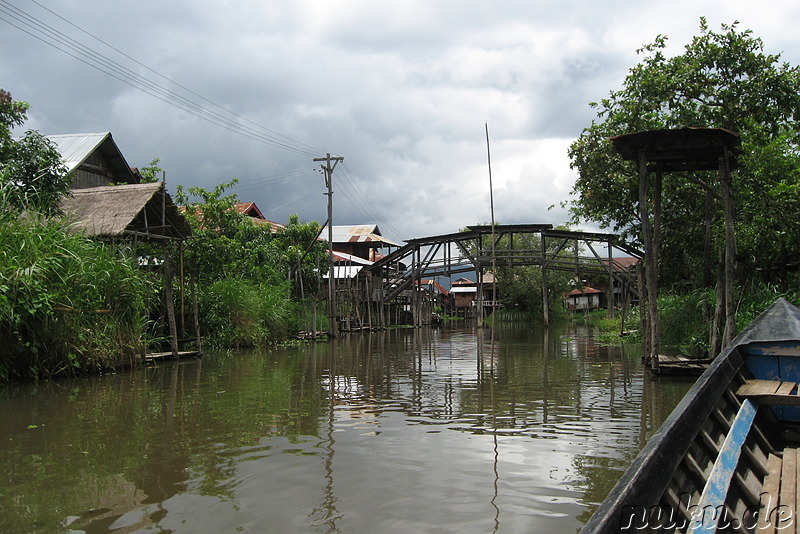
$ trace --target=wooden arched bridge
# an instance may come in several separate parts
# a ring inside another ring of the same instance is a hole
[[[471,225],[463,231],[409,240],[374,263],[362,267],[357,276],[336,282],[336,314],[344,330],[375,328],[402,323],[418,326],[429,323],[433,313],[433,303],[424,280],[474,271],[477,277],[476,317],[482,322],[485,305],[495,307],[495,302],[483,300],[484,276],[495,267],[538,266],[542,267],[544,318],[547,323],[550,294],[546,278],[549,271],[566,271],[581,277],[607,277],[607,302],[615,303],[615,287],[618,294],[616,300],[623,298],[620,294],[633,294],[638,286],[637,270],[631,267],[630,257],[642,259],[642,252],[624,242],[617,235],[553,229],[551,224]]]

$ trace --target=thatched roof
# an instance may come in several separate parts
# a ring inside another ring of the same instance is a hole
[[[107,186],[71,190],[71,196],[62,199],[61,208],[74,228],[84,232],[90,236],[103,236],[110,237],[133,236],[157,239],[185,239],[191,235],[191,230],[186,219],[178,210],[165,190],[163,182],[153,183]]]

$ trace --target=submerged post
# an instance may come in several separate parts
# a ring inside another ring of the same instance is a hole
[[[165,252],[164,269],[165,291],[165,303],[167,311],[170,334],[170,342],[172,357],[177,360],[179,358],[177,328],[173,296],[173,289],[172,287],[174,275],[169,252]]]

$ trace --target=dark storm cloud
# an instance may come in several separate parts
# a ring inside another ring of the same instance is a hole
[[[141,166],[159,156],[169,184],[210,187],[236,177],[241,181],[234,191],[243,199],[256,201],[267,216],[283,222],[293,212],[308,220],[325,218],[324,186],[312,158],[330,152],[346,158],[335,174],[335,224],[376,222],[395,239],[450,232],[469,224],[490,220],[484,123],[488,121],[491,137],[497,218],[502,222],[564,222],[568,215],[560,208],[547,210],[567,198],[575,177],[565,153],[568,145],[595,116],[587,103],[604,97],[621,83],[628,69],[639,62],[634,50],[664,33],[678,51],[698,29],[699,16],[706,15],[713,29],[737,19],[765,41],[767,49],[795,62],[800,59],[789,22],[797,8],[769,1],[756,6],[743,2],[572,2],[453,2],[297,1],[112,2],[55,0],[45,5],[23,0],[0,3],[0,85],[33,106],[26,126],[47,133],[111,131],[130,165]],[[178,109],[172,96],[158,98],[87,65],[16,28],[7,19],[14,8],[186,100],[194,107],[225,117],[225,122],[204,120],[190,110]],[[125,54],[96,41],[46,9],[79,26]]]

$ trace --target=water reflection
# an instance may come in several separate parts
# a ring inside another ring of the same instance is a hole
[[[223,354],[120,375],[10,387],[0,391],[0,466],[2,470],[0,531],[134,532],[138,531],[345,532],[460,532],[573,531],[578,529],[690,384],[673,380],[657,382],[643,374],[638,354],[598,344],[587,327],[545,330],[518,326],[496,331],[471,328],[397,330],[320,345],[309,345],[257,353]]]

